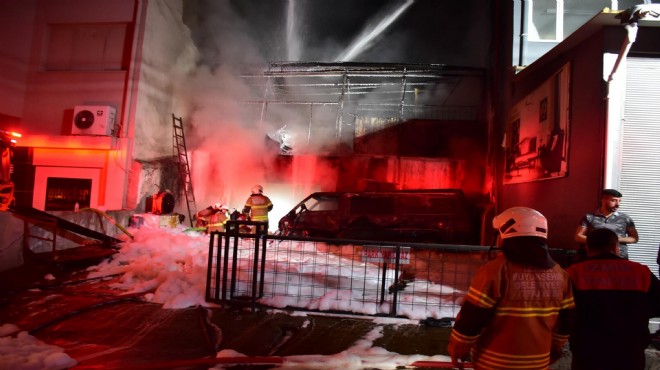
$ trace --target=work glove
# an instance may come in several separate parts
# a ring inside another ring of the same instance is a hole
[[[453,366],[459,369],[464,369],[463,364],[469,353],[472,345],[470,344],[450,339],[447,348],[451,358]]]

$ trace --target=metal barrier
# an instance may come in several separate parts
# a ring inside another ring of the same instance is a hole
[[[484,246],[386,242],[287,237],[267,234],[265,222],[229,221],[225,232],[212,232],[209,247],[209,261],[206,291],[206,301],[227,305],[249,305],[253,311],[258,307],[282,308],[380,316],[396,316],[414,319],[439,319],[456,317],[475,271],[499,252]],[[557,256],[566,260],[571,251],[552,250],[554,257],[560,263]]]
[[[235,300],[239,297],[245,297],[246,288],[242,285],[249,281],[250,302],[254,311],[257,304],[256,300],[263,296],[266,251],[267,223],[247,221],[228,221],[225,225],[225,232],[211,232],[210,237],[206,291],[206,301],[227,303]],[[247,250],[252,257],[251,264],[242,257],[240,253]],[[250,277],[242,277],[245,272],[249,273]],[[260,276],[258,276],[259,266],[262,266]],[[246,269],[241,272],[241,266]],[[238,241],[249,241],[244,243]]]

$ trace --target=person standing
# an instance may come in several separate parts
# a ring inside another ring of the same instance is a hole
[[[574,329],[571,333],[569,341],[572,354],[572,370],[605,370],[641,370],[645,368],[645,350],[651,342],[649,327],[649,319],[660,315],[660,282],[647,266],[618,257],[619,238],[614,231],[603,228],[591,230],[587,235],[586,248],[587,256],[585,260],[570,266],[567,270],[573,284],[577,315]]]
[[[549,256],[547,244],[547,220],[539,211],[525,207],[512,207],[493,218],[493,226],[498,232],[498,244],[503,252],[495,259],[487,263],[477,271],[472,281],[464,303],[456,319],[447,348],[455,367],[463,368],[460,360],[470,353],[474,369],[546,369],[562,355],[562,349],[567,341],[575,308],[571,285],[567,273]]]
[[[243,213],[248,216],[251,221],[264,222],[266,223],[266,230],[268,230],[268,213],[273,209],[273,205],[269,197],[263,194],[263,187],[260,185],[256,185],[252,187],[250,196],[247,200],[243,209]]]
[[[638,243],[639,237],[633,219],[625,213],[618,211],[621,203],[622,195],[620,192],[614,189],[604,189],[601,194],[601,206],[592,213],[586,213],[580,220],[573,239],[581,245],[580,253],[584,258],[584,245],[586,242],[586,236],[589,231],[598,228],[606,228],[615,232],[618,237],[619,245],[619,252],[621,257],[628,259],[628,244]]]

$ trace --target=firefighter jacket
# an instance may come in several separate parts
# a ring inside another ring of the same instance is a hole
[[[475,369],[547,369],[568,339],[572,314],[575,306],[570,282],[567,274],[556,262],[549,267],[531,267],[509,261],[504,255],[499,255],[496,259],[487,263],[476,272],[466,297],[466,301],[458,314],[451,334],[449,347],[455,349],[453,354],[464,355],[471,349],[471,359]]]
[[[645,368],[645,350],[650,343],[649,318],[660,316],[660,282],[647,266],[627,260],[610,253],[607,253],[588,258],[571,266],[567,270],[574,285],[574,292],[577,309],[576,323],[570,337],[570,347],[572,352],[573,370],[593,369],[605,370],[612,369],[621,369],[640,370]]]
[[[206,227],[208,232],[219,231],[224,231],[224,227],[229,218],[228,214],[226,209],[216,209],[210,206],[205,209],[198,212],[196,216],[196,227]]]
[[[207,227],[208,232],[218,231],[221,232],[225,230],[225,225],[229,218],[225,210],[216,213],[209,217],[209,221]]]
[[[242,213],[249,213],[252,221],[264,222],[268,222],[268,212],[272,210],[273,205],[270,199],[266,196],[262,194],[252,194],[247,200]]]

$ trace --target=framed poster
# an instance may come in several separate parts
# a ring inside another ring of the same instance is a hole
[[[566,63],[563,67],[532,92],[510,109],[504,140],[505,159],[504,184],[510,184],[558,178],[567,176],[568,170],[568,144],[569,116],[568,111],[570,74],[570,65]]]
[[[548,110],[548,98],[546,97],[540,101],[539,108],[539,122],[543,122],[547,120]]]

